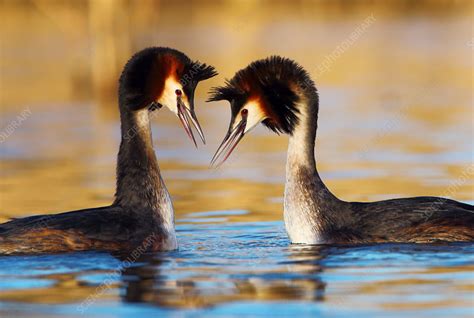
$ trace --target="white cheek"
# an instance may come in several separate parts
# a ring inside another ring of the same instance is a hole
[[[177,114],[178,110],[177,107],[177,101],[176,90],[180,90],[183,91],[182,85],[173,78],[168,78],[165,82],[164,89],[162,95],[158,98],[157,102],[164,106],[165,106],[170,109],[173,113]]]
[[[259,103],[255,101],[252,101],[248,103],[241,109],[245,109],[248,111],[247,116],[247,122],[246,127],[244,133],[247,133],[265,119],[267,118],[266,114],[263,111]],[[241,111],[236,118],[234,126],[236,126],[241,120],[242,118]]]

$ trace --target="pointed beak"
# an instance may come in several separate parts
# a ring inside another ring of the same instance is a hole
[[[247,116],[242,116],[241,121],[232,130],[231,126],[224,139],[218,148],[211,161],[210,166],[216,168],[223,164],[228,158],[237,145],[243,137],[245,132],[245,129],[247,125]],[[219,159],[224,158],[221,160]]]
[[[187,108],[182,100],[181,96],[177,96],[177,115],[181,122],[187,134],[197,148],[197,144],[191,126],[191,122],[194,127],[198,133],[204,145],[206,143],[205,138],[201,127],[195,114],[194,110]]]

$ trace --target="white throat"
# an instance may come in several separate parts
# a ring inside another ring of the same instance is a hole
[[[159,198],[158,207],[159,211],[155,212],[159,213],[163,222],[160,229],[164,232],[165,236],[162,248],[164,250],[175,250],[178,246],[175,230],[175,221],[174,210],[171,197],[167,189],[163,180],[160,175],[158,175],[161,186],[157,190],[156,196]],[[146,108],[135,112],[135,121],[137,125],[138,133],[141,131],[151,131],[150,124],[149,112]],[[151,133],[146,136],[142,136],[142,138],[150,138],[151,143]],[[133,134],[128,137],[135,137]]]
[[[302,165],[310,167],[314,167],[315,162],[314,159],[314,137],[309,129],[311,119],[312,120],[317,120],[310,118],[305,104],[297,104],[296,107],[300,109],[299,122],[289,139],[287,158],[287,179],[288,177],[288,168],[297,165]]]
[[[160,205],[160,213],[163,219],[163,223],[162,225],[164,232],[165,230],[166,238],[163,248],[165,250],[174,250],[178,248],[178,244],[176,236],[175,227],[175,221],[174,210],[171,197],[162,179],[161,182],[162,185],[161,190],[162,192],[160,196],[161,200]]]
[[[300,111],[298,124],[289,139],[286,169],[286,177],[284,201],[284,218],[286,230],[292,243],[297,244],[320,244],[325,243],[322,233],[319,230],[317,217],[319,208],[314,199],[314,192],[319,178],[316,171],[314,155],[314,145],[316,118],[310,118],[307,104],[296,105]]]

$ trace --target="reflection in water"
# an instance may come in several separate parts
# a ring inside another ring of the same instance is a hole
[[[226,280],[216,278],[213,271],[202,273],[185,278],[174,280],[169,279],[166,273],[162,273],[160,268],[163,262],[170,262],[166,257],[148,255],[143,257],[139,261],[140,265],[127,268],[122,274],[122,280],[125,291],[123,297],[124,301],[129,302],[149,303],[162,307],[195,308],[212,306],[235,301],[289,301],[293,300],[314,302],[324,300],[325,283],[320,280],[320,273],[322,269],[320,261],[324,259],[328,247],[309,246],[305,247],[291,246],[289,250],[288,260],[281,261],[278,269],[268,272],[264,269],[256,271],[252,270],[229,274]],[[226,271],[225,265],[223,264],[219,271]]]

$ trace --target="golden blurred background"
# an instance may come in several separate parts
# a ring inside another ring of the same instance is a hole
[[[163,109],[153,124],[156,149],[165,180],[175,201],[178,221],[192,212],[237,209],[245,212],[228,217],[230,221],[281,220],[286,139],[259,128],[244,140],[227,164],[218,170],[208,170],[208,163],[227,127],[228,107],[225,103],[204,103],[207,91],[253,60],[275,54],[295,59],[311,73],[320,91],[321,100],[317,150],[318,167],[331,190],[345,200],[374,200],[398,196],[439,195],[466,201],[473,199],[473,1],[461,1],[150,1],[104,0],[90,1],[2,0],[0,4],[0,93],[1,109],[0,132],[7,136],[0,144],[0,219],[37,213],[56,212],[109,204],[113,198],[115,158],[120,137],[116,99],[117,79],[124,64],[133,52],[149,46],[169,46],[181,50],[191,57],[215,66],[221,75],[198,85],[196,109],[209,141],[208,145],[195,151],[175,118]],[[25,110],[31,113],[12,133],[5,134],[8,127]],[[350,41],[350,35],[369,18],[371,22],[355,41]]]

